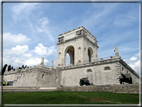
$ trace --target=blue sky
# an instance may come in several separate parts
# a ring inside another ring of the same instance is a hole
[[[118,46],[119,54],[123,60],[125,60],[138,74],[139,70],[139,65],[140,61],[139,54],[139,3],[4,3],[3,6],[3,64],[7,63],[6,64],[14,66],[14,68],[24,65],[30,66],[39,65],[41,61],[41,57],[45,57],[45,66],[51,66],[51,60],[53,60],[56,65],[57,49],[58,35],[73,29],[83,26],[97,38],[99,48],[98,51],[98,57],[101,58],[107,57],[115,55],[114,50],[115,46]]]

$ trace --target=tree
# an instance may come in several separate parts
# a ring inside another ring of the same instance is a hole
[[[11,69],[11,65],[8,66],[8,71],[12,70]]]
[[[13,69],[13,66],[10,68]]]
[[[25,68],[23,64],[22,67],[23,68]]]
[[[1,71],[3,76],[4,75],[7,65],[8,64],[5,64],[2,69]]]
[[[14,69],[12,65],[11,70],[12,68],[15,72],[15,67]]]
[[[18,69],[22,69],[20,66]]]

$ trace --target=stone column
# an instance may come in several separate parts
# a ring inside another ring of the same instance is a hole
[[[118,48],[119,47],[115,46],[115,58],[120,58]]]
[[[41,65],[44,65],[44,57],[42,57],[41,60]]]
[[[54,68],[54,61],[51,61],[51,68]]]

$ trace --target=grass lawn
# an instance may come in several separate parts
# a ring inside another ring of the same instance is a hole
[[[52,92],[33,92],[15,93],[3,93],[3,104],[139,104],[139,95],[137,94],[126,94],[118,93],[100,92],[66,92],[58,91],[54,91]]]

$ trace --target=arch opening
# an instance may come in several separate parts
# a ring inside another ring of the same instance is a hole
[[[92,49],[89,47],[88,50],[88,62],[91,62],[92,61],[92,57],[93,53]]]
[[[65,63],[67,66],[72,65],[74,65],[74,56],[75,50],[73,46],[70,46],[66,48],[65,55],[66,59],[65,57]]]
[[[66,65],[69,66],[70,64],[70,56],[67,52],[66,57]]]

